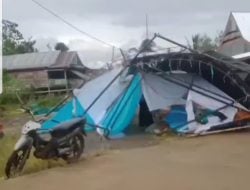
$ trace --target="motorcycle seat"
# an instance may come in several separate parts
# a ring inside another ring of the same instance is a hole
[[[85,119],[83,118],[77,118],[73,119],[69,121],[64,122],[54,127],[51,133],[51,135],[55,137],[62,136],[63,136],[73,131],[77,128],[82,127],[85,122]]]

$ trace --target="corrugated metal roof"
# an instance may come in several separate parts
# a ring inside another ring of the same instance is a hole
[[[48,67],[56,62],[56,60],[60,52],[58,51],[53,51],[49,52],[43,52],[33,53],[19,54],[15,55],[3,56],[3,68],[9,70],[27,69],[32,68],[39,68]]]
[[[78,61],[73,59],[77,59],[77,52],[73,52],[73,51],[71,52],[62,52],[58,55],[57,59],[54,64],[49,67],[68,67],[72,64],[76,64],[77,62]]]
[[[242,35],[242,37],[246,40],[250,42],[250,12],[233,12],[232,14]]]
[[[51,68],[66,67],[70,67],[72,64],[77,63],[81,65],[79,66],[83,66],[77,55],[77,52],[71,51],[73,52],[71,52],[49,51],[51,52],[39,52],[33,53],[19,54],[15,55],[3,56],[3,69],[12,70],[34,69],[43,68]]]

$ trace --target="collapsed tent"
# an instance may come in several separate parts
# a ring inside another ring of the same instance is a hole
[[[121,132],[130,124],[133,119],[137,109],[138,103],[141,97],[141,90],[140,81],[141,79],[139,75],[128,77],[120,75],[122,76],[112,84],[95,103],[89,110],[86,116],[88,125],[87,128],[88,131],[94,130],[96,126],[97,128],[102,135],[106,130],[110,136],[114,136],[121,135]],[[122,70],[120,69],[115,69],[110,71],[88,83],[81,88],[74,91],[74,98],[70,101],[51,119],[47,121],[43,124],[43,128],[47,129],[53,127],[57,123],[63,122],[71,119],[77,117],[85,116],[85,109],[89,107],[102,91],[105,85],[111,82],[116,75]]]
[[[250,68],[248,64],[229,58],[217,53],[213,52],[209,52],[206,54],[212,57],[209,57],[203,54],[191,53],[186,53],[174,52],[176,53],[160,54],[154,54],[137,58],[136,62],[141,62],[141,69],[147,72],[171,72],[176,70],[180,70],[189,73],[195,73],[223,91],[224,92],[248,108],[250,108]]]
[[[210,130],[214,127],[234,121],[235,116],[238,110],[235,106],[242,107],[237,103],[232,98],[222,91],[196,74],[190,74],[181,72],[165,74],[166,78],[162,78],[160,74],[142,72],[126,75],[129,70],[125,70],[121,75],[103,94],[89,110],[87,116],[88,130],[94,130],[93,126],[97,126],[97,131],[101,134],[107,132],[110,137],[120,137],[132,121],[135,116],[138,109],[141,98],[144,97],[150,112],[157,110],[169,110],[170,112],[165,118],[166,122],[172,130],[178,133],[202,133]],[[119,73],[121,69],[114,69],[88,83],[80,89],[74,90],[74,98],[70,101],[58,112],[56,116],[43,124],[44,129],[53,127],[56,123],[66,121],[74,117],[84,116],[86,108],[90,106],[106,85]],[[204,122],[198,121],[197,114],[198,110],[205,112],[211,112],[203,117],[208,121]],[[188,88],[167,80],[166,79],[181,81],[183,83],[187,84]],[[177,105],[182,106],[184,109],[178,111],[170,108]],[[206,90],[198,88],[200,87],[206,87]]]
[[[172,131],[181,134],[204,134],[212,131],[232,129],[249,124],[250,119],[248,110],[250,107],[250,90],[249,86],[250,70],[250,66],[243,63],[237,63],[233,60],[228,60],[224,57],[218,54],[208,55],[210,54],[188,53],[179,52],[161,54],[153,53],[137,56],[124,68],[116,68],[89,82],[81,88],[74,90],[74,95],[73,99],[63,106],[60,110],[54,117],[43,124],[43,128],[51,128],[57,124],[71,119],[75,117],[87,117],[87,128],[89,131],[97,129],[98,133],[111,137],[121,137],[126,128],[129,126],[136,114],[138,109],[148,113],[139,115],[142,117],[146,115],[154,115],[158,112],[162,112],[161,116],[161,120],[165,122]],[[140,106],[142,101],[145,106]]]

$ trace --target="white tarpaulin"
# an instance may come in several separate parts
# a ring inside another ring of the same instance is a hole
[[[192,132],[199,133],[208,129],[212,126],[229,122],[233,121],[236,113],[237,109],[229,105],[234,103],[233,99],[219,89],[202,78],[196,75],[190,74],[167,74],[166,77],[173,80],[183,83],[188,87],[191,87],[195,90],[191,90],[169,81],[165,80],[159,76],[152,74],[148,74],[142,73],[142,85],[143,93],[148,107],[150,111],[161,109],[165,109],[173,105],[186,105],[187,121],[191,121],[195,119],[195,115],[193,106],[195,102],[195,104],[212,111],[218,110],[226,116],[226,119],[222,121],[216,116],[208,116],[208,124],[201,124],[197,122],[191,122],[185,127],[183,132]],[[203,90],[197,87],[205,88]]]
[[[114,69],[109,72],[108,72],[97,78],[87,83],[80,89],[78,89],[74,90],[74,94],[77,98],[82,106],[86,109],[89,107],[89,106],[96,98],[102,91],[113,79],[120,71],[122,69]],[[107,110],[118,97],[124,90],[129,84],[129,81],[126,81],[116,80],[105,92],[97,101],[94,105],[88,112],[88,113],[97,125],[97,123],[99,123],[105,114]]]
[[[142,76],[142,86],[143,94],[147,103],[147,105],[150,111],[153,111],[159,109],[165,109],[170,106],[178,104],[178,105],[187,103],[186,102],[185,97],[187,96],[188,90],[187,88],[181,87],[181,86],[165,80],[158,76],[154,74],[149,74],[143,73]],[[188,82],[192,80],[192,76],[185,74],[168,74],[170,78],[174,76],[180,80],[184,80]]]
[[[217,110],[222,113],[227,117],[226,119],[222,121],[216,116],[209,116],[208,119],[208,123],[206,124],[201,124],[197,122],[193,122],[188,125],[189,132],[200,133],[207,130],[212,126],[213,126],[230,122],[234,120],[234,117],[237,112],[237,109],[229,105],[234,105],[234,100],[222,91],[202,78],[198,76],[194,76],[193,84],[204,88],[207,90],[202,90],[198,88],[194,87],[193,88],[201,93],[196,92],[192,90],[189,91],[187,99],[186,109],[188,116],[188,121],[191,121],[195,119],[195,116],[193,108],[194,103],[199,105],[205,108],[213,111]],[[217,95],[213,94],[216,93]],[[213,92],[215,93],[210,93]]]

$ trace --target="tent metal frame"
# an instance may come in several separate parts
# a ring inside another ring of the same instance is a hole
[[[207,97],[211,99],[216,100],[216,101],[227,105],[231,105],[232,108],[233,107],[238,109],[242,109],[243,108],[236,105],[232,105],[231,104],[222,100],[207,94],[198,90],[193,88],[193,86],[195,86],[195,87],[204,91],[205,89],[197,85],[193,85],[192,86],[184,84],[184,82],[179,80],[175,78],[176,79],[173,79],[169,77],[164,77],[164,75],[157,75],[167,81],[175,84],[185,88],[189,90],[191,90],[199,94]],[[156,69],[151,67],[151,69],[155,69],[156,71],[160,71],[164,73],[163,71]],[[212,92],[208,92],[210,93],[218,96],[218,95]],[[225,97],[221,95],[219,96],[222,96],[220,97],[225,99]],[[230,101],[234,104],[234,101],[231,99]]]
[[[134,65],[136,65],[136,60],[138,56],[142,53],[144,49],[150,45],[157,37],[174,44],[180,47],[188,50],[193,53],[205,55],[205,56],[210,58],[214,60],[224,62],[223,60],[217,59],[217,58],[204,53],[201,53],[188,47],[169,39],[164,37],[159,34],[155,34],[153,38],[148,42],[144,48],[139,51],[133,59],[128,62],[130,63],[126,65],[113,79],[103,90],[86,110],[86,114],[87,112],[95,103],[102,95],[113,83],[122,73],[127,67]],[[230,99],[231,102],[232,103],[229,103],[217,98],[195,89],[192,87],[195,87],[201,90],[207,90],[197,85],[192,84],[188,86],[184,83],[183,85],[183,81],[179,81],[175,79],[173,80],[169,78],[165,78],[164,76],[161,76],[163,79],[193,91],[207,97],[224,104],[226,105],[213,111],[218,111],[225,108],[229,106],[232,107],[239,109],[243,108],[235,105],[234,106],[235,101]],[[221,98],[229,100],[229,98],[223,96],[214,92],[210,91],[207,91],[210,93]],[[112,127],[108,127],[111,131],[113,127],[118,117],[119,116],[117,116],[112,123]],[[121,53],[126,64],[127,63],[128,63],[124,54],[121,49]],[[216,69],[220,70],[226,76],[231,78],[231,76],[218,68]],[[212,67],[214,66],[210,64],[205,62],[204,63],[204,64],[208,65]],[[195,61],[193,60],[188,60],[192,65],[192,61]],[[194,119],[193,121],[188,121],[190,122],[188,123],[196,121]],[[164,73],[164,71],[160,70],[161,73]],[[237,81],[231,80],[235,83]],[[132,84],[130,83],[129,87]],[[248,96],[246,92],[246,96]],[[238,85],[238,83],[235,84]],[[110,132],[109,130],[108,133]]]
[[[226,64],[228,63],[223,60],[224,59],[219,59],[206,53],[202,53],[198,51],[188,47],[175,41],[165,37],[159,34],[155,34],[155,36],[166,41],[171,43],[180,47],[188,50],[192,53],[199,54],[211,59],[212,59],[218,62],[222,62],[222,63]],[[221,69],[217,67],[216,69],[225,74],[225,76],[229,77],[233,83],[235,83],[242,91],[243,92],[245,93],[246,97],[247,100],[249,96],[250,98],[250,94],[247,93],[245,89],[240,86],[242,85],[240,85],[232,78],[230,74],[232,72],[230,71],[226,73]],[[203,62],[207,65],[211,66],[211,64],[205,62]]]
[[[214,60],[217,61],[227,63],[222,60],[215,57],[192,49],[186,46],[176,42],[163,36],[159,34],[154,34],[153,38],[149,40],[147,44],[133,57],[133,59],[128,61],[125,56],[122,50],[121,49],[121,53],[126,64],[122,70],[108,83],[92,102],[86,109],[82,117],[85,117],[88,112],[100,98],[107,90],[119,77],[127,68],[134,65],[137,66],[137,59],[140,54],[157,38],[159,38],[169,42],[189,51],[196,54],[204,55],[204,56]],[[234,101],[231,102],[233,103],[229,103],[214,97],[207,94],[194,89],[193,88],[192,86],[188,86],[179,81],[173,80],[172,79],[161,76],[163,79],[168,80],[168,81],[179,85],[205,96],[215,100],[222,103],[226,105],[226,107],[229,106],[239,109],[243,109],[238,106],[234,105]],[[233,79],[229,73],[225,73],[222,69],[218,68],[215,69],[217,69],[228,77],[231,78],[234,83],[238,86],[240,85],[234,80]],[[250,95],[246,92],[244,88],[240,87],[240,88],[245,94],[247,99]],[[204,62],[204,64],[211,66],[214,66],[209,63]],[[117,116],[112,124],[112,127],[116,121],[118,117]],[[194,86],[203,90],[205,89],[196,85]],[[219,96],[221,96],[213,92],[209,92],[215,95]],[[104,127],[97,126],[95,126],[95,127],[104,129],[102,128]],[[61,105],[63,104],[61,102],[55,109]],[[218,109],[224,109],[225,105],[223,107]],[[104,130],[110,130],[108,129],[104,128],[106,129]],[[108,135],[109,133],[111,131],[108,131]],[[194,60],[190,60],[188,61],[192,61]],[[131,84],[130,82],[129,87]]]

